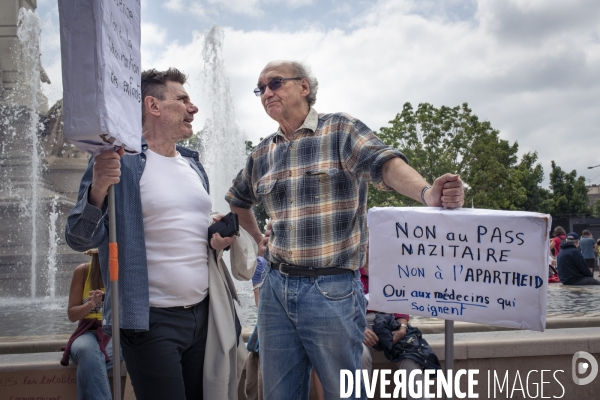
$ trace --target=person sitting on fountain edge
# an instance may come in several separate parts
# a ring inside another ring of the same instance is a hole
[[[312,107],[316,100],[318,82],[302,63],[287,61],[275,61],[267,64],[260,74],[255,94],[259,96],[266,113],[280,125],[278,131],[266,137],[251,153],[244,169],[238,174],[226,197],[232,210],[239,214],[240,225],[252,235],[257,243],[263,243],[263,238],[250,207],[259,203],[263,204],[272,224],[272,229],[265,255],[267,261],[258,309],[259,340],[264,396],[265,400],[282,400],[294,393],[297,399],[308,399],[310,371],[314,366],[321,381],[327,399],[340,398],[340,370],[361,370],[362,343],[366,326],[365,305],[359,269],[364,263],[368,237],[366,224],[367,194],[369,182],[383,190],[393,190],[434,207],[462,207],[464,200],[464,188],[458,175],[446,174],[436,179],[431,187],[407,162],[403,154],[383,143],[369,128],[356,118],[342,113],[320,114]]]
[[[92,257],[92,261],[78,266],[74,269],[69,295],[67,314],[70,322],[79,322],[65,347],[61,364],[65,366],[69,365],[69,358],[77,364],[76,376],[77,392],[77,400],[111,400],[112,398],[107,372],[112,369],[112,339],[103,333],[101,327],[105,288],[101,275],[97,249],[91,249],[84,253]]]
[[[579,243],[579,234],[572,232],[566,236],[566,241],[561,245],[561,249],[557,258],[558,273],[561,281],[564,285],[600,285],[600,281],[595,279],[580,251],[577,247]]]
[[[66,227],[67,244],[79,252],[97,246],[104,280],[108,282],[108,228],[107,195],[109,186],[114,185],[117,240],[119,247],[119,295],[121,339],[122,350],[137,400],[152,399],[196,399],[236,400],[240,370],[236,367],[238,345],[244,347],[233,301],[237,297],[222,258],[222,250],[231,245],[231,267],[236,277],[248,280],[252,277],[257,247],[248,234],[240,230],[241,238],[223,238],[217,233],[208,238],[211,208],[208,177],[195,151],[176,145],[178,141],[192,137],[193,117],[198,111],[184,88],[187,77],[175,68],[163,72],[152,69],[142,73],[142,153],[121,157],[122,151],[105,151],[94,157],[83,176],[77,203],[69,215]],[[106,302],[103,325],[105,333],[110,333],[112,320],[111,302]],[[109,285],[106,296],[111,295]]]

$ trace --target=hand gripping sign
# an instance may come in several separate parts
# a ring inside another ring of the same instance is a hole
[[[106,149],[121,147],[128,152],[141,152],[141,99],[140,20],[140,0],[97,0],[91,1],[59,0],[64,112],[64,134],[77,148],[95,155]]]
[[[373,310],[480,323],[499,326],[543,331],[545,327],[548,271],[550,215],[536,213],[477,209],[446,210],[428,207],[408,208],[371,208],[368,213],[370,290],[369,309]]]

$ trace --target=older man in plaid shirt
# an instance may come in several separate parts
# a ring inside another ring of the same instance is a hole
[[[249,156],[246,166],[238,175],[226,196],[232,210],[239,214],[240,223],[260,245],[268,241],[265,258],[269,261],[262,277],[258,315],[259,337],[265,400],[278,400],[291,398],[308,399],[310,370],[314,367],[322,382],[327,399],[340,398],[340,369],[353,371],[361,368],[362,343],[365,329],[365,303],[358,269],[365,263],[368,237],[366,228],[367,194],[369,181],[380,190],[393,190],[431,206],[454,208],[463,206],[464,194],[462,182],[457,175],[447,174],[436,179],[431,186],[409,165],[402,153],[382,143],[364,123],[345,113],[318,114],[313,107],[319,84],[304,64],[288,61],[269,62],[260,74],[255,94],[259,96],[267,114],[280,124],[278,131],[264,139]],[[264,238],[251,211],[251,206],[263,203],[273,225],[270,237]]]

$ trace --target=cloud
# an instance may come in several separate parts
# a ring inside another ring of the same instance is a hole
[[[39,16],[42,20],[42,32],[40,40],[41,55],[42,65],[51,81],[52,85],[42,84],[42,91],[49,101],[49,106],[52,106],[56,101],[62,97],[62,78],[61,65],[60,42],[60,35],[58,17],[58,6],[49,0],[38,0],[38,6],[46,5],[46,11]]]
[[[179,14],[185,14],[190,13],[201,19],[205,19],[207,16],[207,9],[206,5],[196,1],[191,2],[184,0],[170,0],[165,3],[161,6],[170,11]]]
[[[278,3],[283,3],[291,8],[297,8],[314,4],[315,0],[283,0],[279,1],[275,1]]]
[[[588,177],[587,166],[597,164],[599,160],[594,145],[600,116],[597,112],[600,95],[600,46],[592,34],[598,30],[593,18],[582,18],[580,24],[571,23],[583,12],[576,10],[556,9],[556,5],[535,4],[534,8],[514,7],[511,14],[497,14],[495,8],[479,8],[473,21],[427,17],[414,13],[416,2],[381,1],[368,12],[353,21],[354,29],[350,31],[309,29],[292,32],[252,32],[226,31],[225,54],[232,82],[254,82],[262,66],[270,59],[288,58],[304,60],[311,64],[320,82],[320,93],[316,106],[321,112],[346,111],[362,119],[373,129],[378,129],[392,119],[407,100],[415,106],[421,102],[452,106],[468,102],[475,113],[501,131],[505,139],[519,142],[521,151],[538,151],[547,173],[552,158],[566,170],[576,169]],[[266,116],[256,116],[263,111],[240,93],[233,96],[240,101],[239,110],[240,120],[251,121],[251,137],[266,136],[272,124]],[[536,40],[515,40],[500,35],[501,31],[488,22],[496,18],[503,27],[517,12],[535,22],[539,28],[531,28],[528,34]],[[542,22],[563,12],[568,21],[558,25],[551,34]]]
[[[192,13],[201,18],[206,18],[209,16],[217,16],[221,14],[228,13],[239,14],[256,18],[265,15],[265,10],[274,7],[295,9],[313,4],[315,0],[206,0],[202,1],[192,0],[169,0],[163,4],[163,7],[170,11],[180,13]]]
[[[149,61],[158,57],[163,53],[167,40],[167,33],[166,29],[154,23],[148,22],[141,22],[141,50],[142,68],[147,68],[146,66],[153,62]]]
[[[575,0],[567,2],[540,0],[493,0],[480,2],[479,15],[483,28],[494,34],[499,40],[505,40],[517,44],[533,45],[553,39],[562,39],[571,34],[582,36],[589,34],[590,27],[596,25],[596,32],[598,32],[597,22],[600,18],[600,2],[593,0]]]
[[[153,23],[141,22],[141,28],[142,42],[148,45],[161,45],[165,44],[166,36],[166,30],[158,25]]]
[[[169,0],[163,4],[163,7],[169,10],[174,11],[182,11],[186,8],[184,4],[184,0]]]
[[[191,13],[199,17],[204,18],[210,15],[217,15],[222,12],[228,12],[253,16],[259,16],[263,14],[260,5],[265,0],[206,0],[202,1],[192,0],[169,0],[161,6],[169,11],[180,14]],[[292,0],[292,3],[309,1],[311,0]]]
[[[453,106],[468,102],[474,113],[500,131],[504,139],[519,142],[521,152],[537,151],[548,175],[552,159],[565,170],[577,169],[579,173],[592,178],[595,170],[588,172],[587,166],[600,163],[595,144],[600,123],[600,26],[600,3],[593,0],[577,0],[569,3],[537,0],[495,0],[460,2],[453,0],[435,1],[380,0],[352,18],[341,28],[332,28],[315,16],[315,24],[298,24],[292,28],[288,25],[270,29],[242,29],[235,26],[225,27],[224,58],[240,127],[254,142],[274,131],[278,125],[264,113],[259,100],[252,92],[261,69],[271,59],[293,59],[307,62],[319,80],[320,88],[316,107],[319,112],[345,111],[361,119],[374,130],[386,125],[400,111],[405,102]],[[176,66],[190,75],[189,93],[200,106],[210,100],[202,97],[201,67],[202,28],[185,34],[185,40],[169,41],[169,31],[177,28],[177,13],[167,10],[166,14],[144,22],[143,68]],[[274,5],[265,1],[211,0],[210,5],[219,12],[261,12]],[[336,3],[342,9],[326,10],[346,17],[353,14]],[[194,123],[198,131],[204,123],[200,114]]]

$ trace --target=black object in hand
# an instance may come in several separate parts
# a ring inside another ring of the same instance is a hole
[[[210,226],[209,225],[208,234],[209,246],[210,244],[210,240],[215,233],[219,233],[221,237],[230,237],[239,234],[239,226],[238,217],[236,213],[230,212],[219,220]]]

